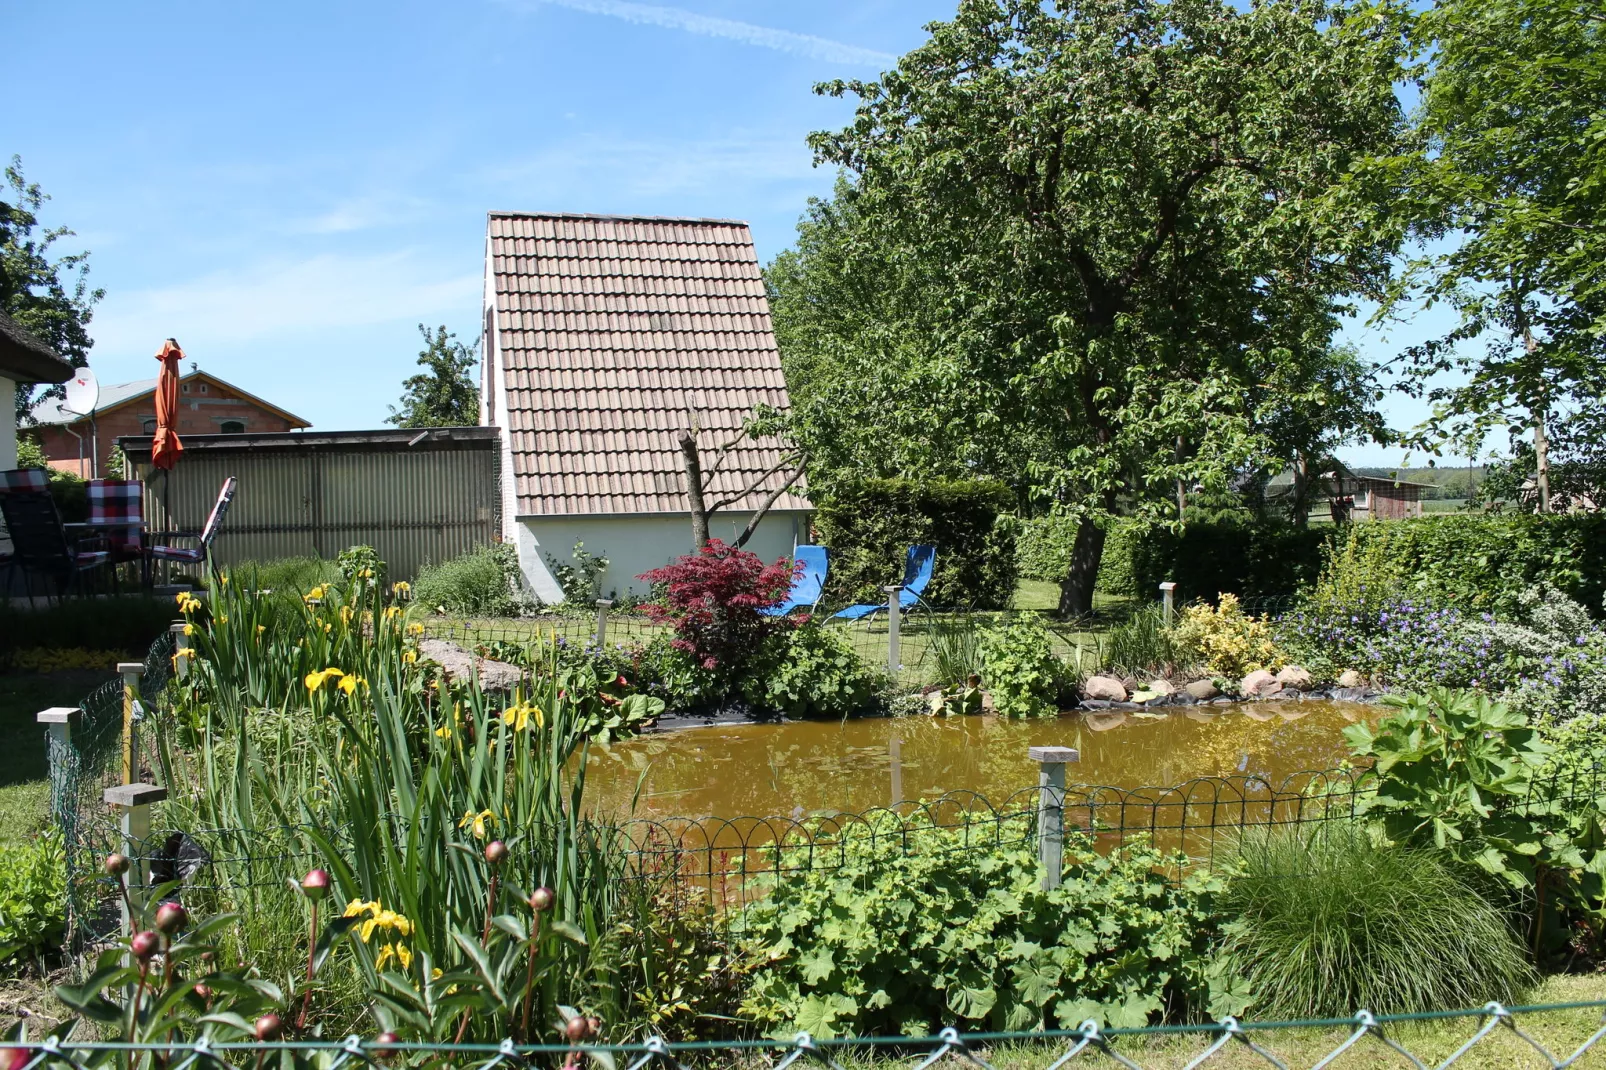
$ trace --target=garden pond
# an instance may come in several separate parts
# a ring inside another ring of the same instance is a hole
[[[1276,786],[1292,773],[1334,768],[1350,753],[1341,733],[1345,726],[1375,714],[1377,707],[1351,701],[1284,701],[1069,713],[1056,718],[1020,721],[991,716],[912,717],[722,725],[652,733],[592,747],[586,794],[600,812],[623,817],[792,816],[835,811],[855,811],[971,790],[999,803],[1038,782],[1038,766],[1028,756],[1029,746],[1065,746],[1079,749],[1081,762],[1067,769],[1067,782],[1128,788],[1177,784],[1195,777],[1259,777]]]

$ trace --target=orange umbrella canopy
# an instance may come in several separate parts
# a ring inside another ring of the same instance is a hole
[[[152,446],[152,464],[154,468],[172,470],[184,448],[176,431],[178,417],[178,399],[180,372],[178,366],[184,354],[174,339],[168,338],[155,358],[162,363],[155,392],[155,406],[156,428]]]

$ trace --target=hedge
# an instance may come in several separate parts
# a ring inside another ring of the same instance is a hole
[[[1016,557],[1018,572],[1021,578],[1058,583],[1066,577],[1079,520],[1062,514],[1023,519],[1018,525],[1016,537]],[[1108,531],[1097,582],[1099,592],[1123,595],[1130,594],[1135,588],[1132,572],[1132,550],[1142,530],[1132,521],[1116,521]]]
[[[1352,525],[1358,539],[1383,541],[1408,577],[1406,591],[1472,610],[1510,614],[1523,590],[1539,582],[1551,583],[1599,614],[1606,591],[1606,513],[1542,515],[1526,514],[1443,514],[1398,521],[1363,521]],[[1324,524],[1301,528],[1283,523],[1255,524],[1191,524],[1178,533],[1162,527],[1131,533],[1129,572],[1115,559],[1110,580],[1128,585],[1117,592],[1152,598],[1161,580],[1176,580],[1179,600],[1214,599],[1222,592],[1246,598],[1289,597],[1315,581],[1337,528]],[[1116,590],[1101,573],[1100,588]]]
[[[818,540],[829,549],[829,572],[825,598],[831,604],[885,600],[881,587],[901,580],[907,548],[913,544],[931,543],[937,547],[933,579],[924,596],[933,606],[1007,609],[1017,579],[1013,523],[1014,493],[1002,483],[980,480],[939,480],[927,482],[890,479],[834,482],[829,500],[816,503],[815,525]]]

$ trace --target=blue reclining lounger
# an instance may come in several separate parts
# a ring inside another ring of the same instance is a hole
[[[931,579],[934,565],[935,547],[931,545],[917,545],[909,547],[899,600],[900,608],[906,609],[922,601],[921,596]],[[887,603],[853,605],[833,615],[837,618],[858,619],[871,615],[879,610],[887,610]]]
[[[785,601],[775,606],[760,610],[762,614],[770,616],[786,615],[799,608],[807,607],[811,610],[819,602],[828,570],[827,551],[824,546],[800,545],[795,548],[794,559],[803,566],[794,579]]]

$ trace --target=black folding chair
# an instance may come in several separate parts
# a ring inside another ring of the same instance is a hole
[[[22,570],[27,596],[33,597],[32,575],[42,575],[53,584],[58,600],[75,591],[83,593],[85,577],[110,563],[111,555],[99,539],[69,540],[55,503],[48,492],[14,490],[0,495],[0,507],[12,544],[13,566]]]

